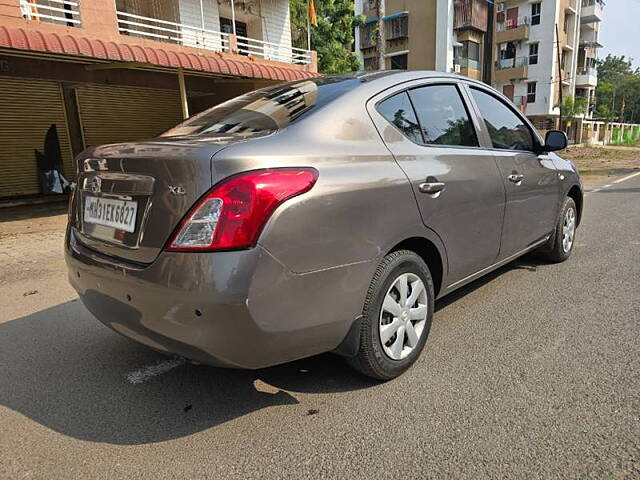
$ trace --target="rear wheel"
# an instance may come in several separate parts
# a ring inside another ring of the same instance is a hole
[[[574,200],[568,196],[564,202],[560,215],[558,219],[554,233],[542,252],[548,259],[554,262],[562,262],[568,259],[572,251],[574,246],[577,223],[577,209]]]
[[[389,380],[403,373],[416,361],[424,347],[431,327],[434,305],[434,290],[432,278],[429,270],[423,259],[411,251],[401,250],[386,256],[378,267],[370,286],[365,302],[361,324],[359,353],[349,361],[357,369],[366,375],[381,380]]]

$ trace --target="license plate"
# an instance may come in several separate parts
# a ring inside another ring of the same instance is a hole
[[[84,221],[90,223],[111,227],[128,232],[135,232],[137,208],[137,202],[114,199],[93,197],[94,196],[86,196],[84,206]]]

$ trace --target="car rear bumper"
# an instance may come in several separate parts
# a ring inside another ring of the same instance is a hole
[[[161,351],[178,354],[200,362],[220,366],[256,369],[334,350],[345,337],[352,323],[360,314],[375,262],[366,262],[299,275],[291,272],[260,246],[246,251],[205,253],[183,253],[163,252],[152,264],[142,267],[122,263],[84,247],[70,230],[65,253],[70,282],[89,311],[100,321],[122,335]]]

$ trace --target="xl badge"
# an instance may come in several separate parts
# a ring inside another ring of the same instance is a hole
[[[169,189],[170,193],[173,195],[184,195],[187,193],[186,192],[183,186],[171,186],[170,184]]]

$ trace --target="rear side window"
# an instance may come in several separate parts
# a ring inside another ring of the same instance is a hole
[[[521,118],[502,102],[490,95],[482,91],[472,88],[471,91],[482,116],[483,116],[491,138],[492,143],[494,148],[513,150],[532,151],[534,147],[533,137],[529,129]]]
[[[409,92],[422,132],[424,143],[436,145],[463,146],[478,146],[475,130],[458,91],[457,87],[453,85],[433,85],[413,89]]]
[[[395,126],[411,140],[417,143],[422,143],[422,138],[419,127],[412,105],[406,92],[402,92],[380,102],[377,106],[377,110],[384,118]]]

